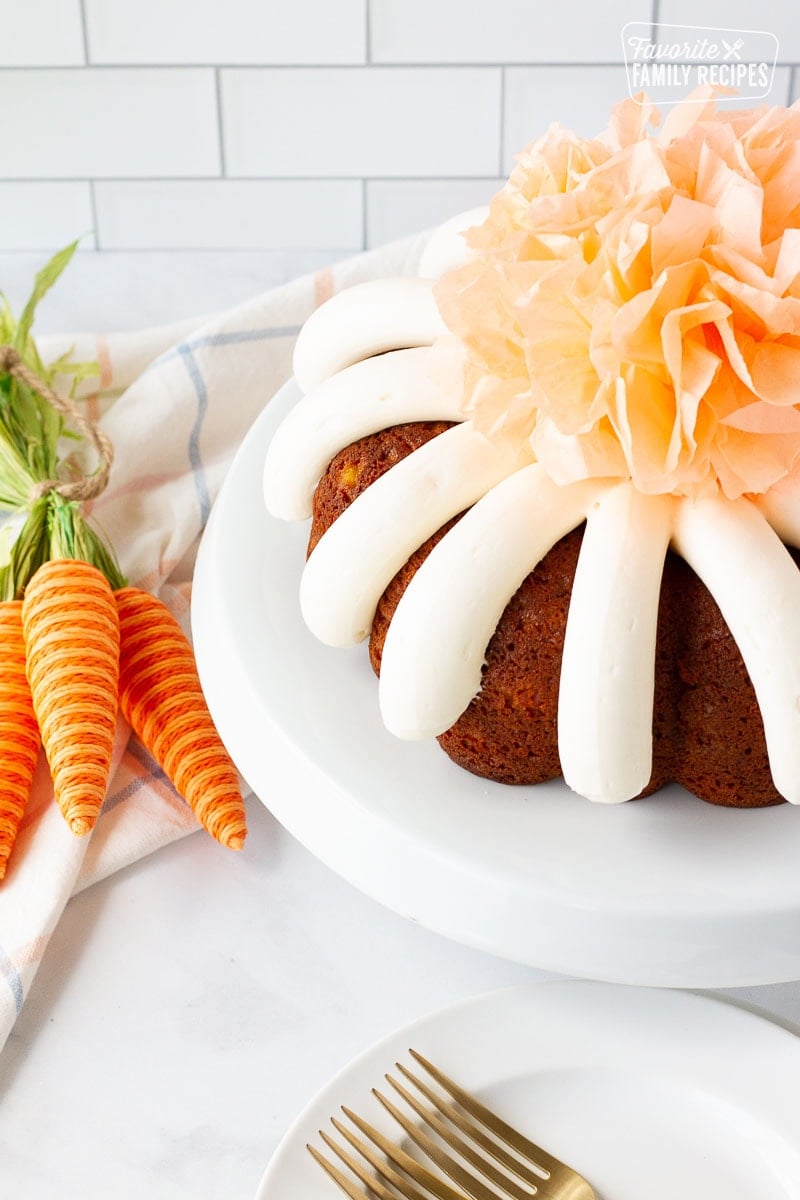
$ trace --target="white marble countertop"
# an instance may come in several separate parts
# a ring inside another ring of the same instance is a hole
[[[331,1074],[376,1039],[427,1011],[479,991],[545,975],[459,946],[389,913],[332,874],[285,833],[258,802],[252,802],[248,846],[243,856],[228,855],[204,836],[190,836],[81,894],[71,902],[50,944],[31,993],[0,1062],[0,1193],[32,1200],[155,1197],[159,1200],[250,1200],[271,1153],[295,1114]],[[43,308],[40,330],[137,327],[222,307],[326,260],[321,255],[86,255],[71,268],[71,280]],[[800,1033],[800,982],[725,993],[767,1012]],[[0,255],[0,286],[18,303],[41,256]]]

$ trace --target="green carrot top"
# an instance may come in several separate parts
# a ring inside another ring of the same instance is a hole
[[[73,558],[87,561],[103,572],[113,589],[126,584],[111,549],[86,520],[81,510],[82,501],[98,494],[105,485],[113,452],[109,441],[72,402],[79,381],[99,374],[98,363],[73,361],[68,353],[46,367],[41,358],[31,332],[37,305],[64,270],[78,246],[75,241],[56,254],[36,275],[33,290],[18,319],[14,316],[6,297],[0,293],[0,508],[9,513],[27,514],[17,536],[0,557],[0,600],[21,597],[30,578],[41,564],[53,558]],[[82,436],[92,442],[99,458],[98,470],[79,480],[62,481],[59,474],[62,439],[80,440]],[[72,377],[67,399],[53,390],[55,376]]]

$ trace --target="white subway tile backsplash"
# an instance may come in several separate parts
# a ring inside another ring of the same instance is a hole
[[[290,0],[226,0],[222,7],[217,0],[140,0],[126,5],[117,0],[84,0],[90,61],[94,63],[158,64],[207,63],[219,64],[358,63],[366,60],[366,35],[363,0]]]
[[[531,0],[290,0],[0,0],[0,104],[6,118],[0,189],[0,250],[50,250],[78,235],[105,250],[240,252],[291,258],[301,253],[343,254],[410,234],[488,200],[513,164],[513,155],[556,120],[588,137],[606,128],[611,107],[630,94],[621,46],[623,27],[633,21],[666,40],[678,26],[771,33],[779,39],[778,66],[767,103],[788,103],[800,97],[800,23],[796,0],[711,0],[616,0],[563,0],[557,5]],[[664,114],[674,84],[655,80],[647,88]],[[721,101],[726,108],[764,101],[738,98]],[[763,37],[748,56],[757,60],[770,40]]]
[[[504,171],[512,168],[514,154],[540,135],[555,121],[585,137],[594,136],[607,126],[611,107],[629,95],[623,66],[595,67],[574,65],[567,67],[511,67],[506,70],[505,101]]]
[[[405,180],[370,180],[367,184],[367,246],[375,246],[435,226],[459,213],[486,203],[503,183],[499,178],[484,179]]]
[[[89,182],[5,182],[0,185],[0,250],[55,250],[80,237],[82,248],[94,249],[93,216]]]
[[[35,333],[39,335],[95,331],[140,330],[147,327],[191,321],[196,329],[213,313],[219,313],[298,276],[324,268],[341,257],[340,250],[270,251],[249,249],[245,251],[112,251],[84,253],[75,256],[62,280],[48,294],[36,312]],[[32,278],[46,260],[44,254],[14,252],[0,252],[0,285],[17,313],[28,298]]]
[[[216,174],[219,170],[217,114],[214,72],[209,69],[88,69],[82,70],[0,71],[0,110],[14,117],[4,122],[2,171],[7,177],[62,178],[125,176],[156,176],[173,177]]]
[[[185,181],[103,181],[96,183],[96,206],[100,247],[104,249],[142,249],[197,248],[220,249],[338,249],[349,252],[361,248],[363,227],[361,182],[346,180],[282,181],[189,180]]]
[[[622,60],[621,29],[632,17],[630,0],[604,0],[601,11],[596,0],[561,0],[556,11],[551,4],[529,0],[492,0],[491,5],[452,0],[370,0],[372,57],[374,62],[494,63],[579,62],[617,62]],[[649,0],[640,11],[644,20],[650,17]]]
[[[230,69],[221,71],[223,119],[228,174],[234,175],[283,176],[487,176],[497,172],[500,117],[500,70],[492,68],[304,68],[280,69]]]
[[[80,0],[0,0],[0,66],[61,66],[82,65],[85,60]]]
[[[696,0],[660,0],[659,13],[659,27],[672,24],[732,29],[769,31],[778,38],[778,62],[790,63],[800,59],[800,13],[796,0],[760,0],[756,6],[749,0],[704,0],[699,8]]]

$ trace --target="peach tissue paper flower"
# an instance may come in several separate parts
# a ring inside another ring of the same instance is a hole
[[[508,182],[492,201],[487,221],[468,232],[469,261],[440,280],[435,293],[446,324],[459,341],[463,358],[466,413],[487,436],[525,440],[556,483],[591,477],[630,478],[641,493],[697,496],[720,491],[729,498],[764,492],[792,472],[800,457],[800,106],[718,111],[711,88],[674,108],[658,131],[658,111],[641,96],[616,106],[607,132],[587,141],[555,124],[520,155]]]

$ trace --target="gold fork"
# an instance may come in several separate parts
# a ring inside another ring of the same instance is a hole
[[[431,1200],[504,1200],[532,1200],[597,1200],[596,1193],[582,1176],[529,1140],[459,1086],[415,1050],[408,1051],[441,1091],[398,1062],[396,1067],[418,1096],[391,1075],[384,1077],[413,1115],[408,1114],[375,1088],[373,1094],[442,1175],[434,1172],[345,1106],[342,1110],[355,1130],[332,1117],[332,1124],[350,1150],[320,1129],[320,1138],[351,1172],[347,1173],[310,1144],[307,1150],[351,1200]],[[431,1137],[420,1121],[436,1136]],[[442,1178],[447,1175],[455,1187]]]

